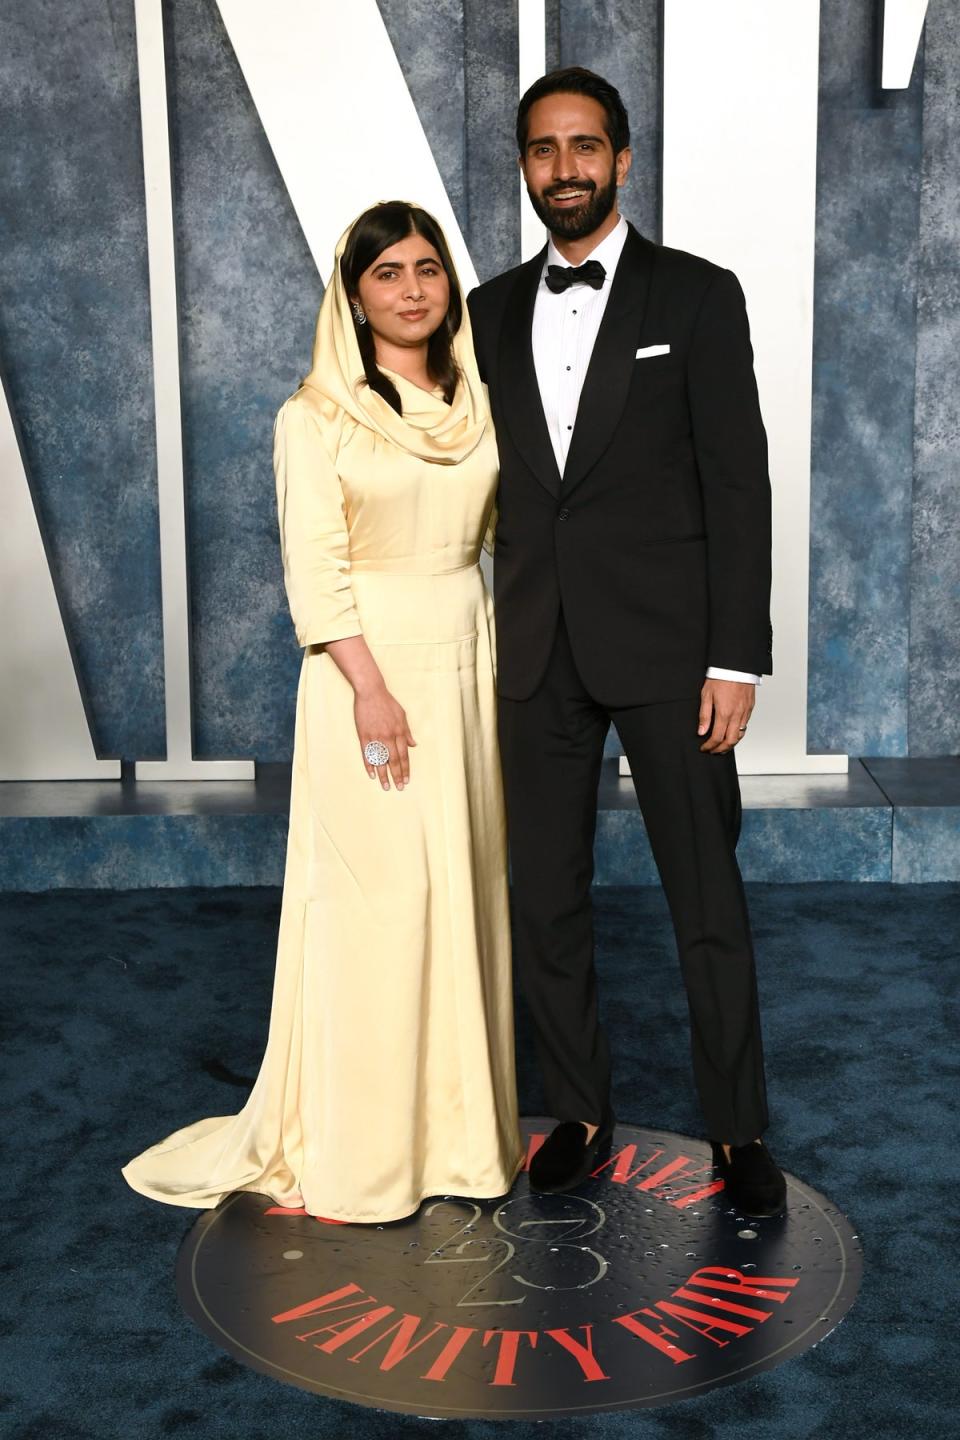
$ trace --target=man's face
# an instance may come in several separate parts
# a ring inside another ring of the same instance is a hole
[[[542,223],[557,237],[580,240],[595,231],[611,213],[616,202],[617,187],[625,181],[632,157],[628,148],[615,155],[605,128],[606,115],[601,103],[580,94],[557,93],[536,101],[528,114],[526,149],[520,161],[531,202]]]

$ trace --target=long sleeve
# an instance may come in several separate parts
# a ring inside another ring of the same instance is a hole
[[[708,550],[710,629],[707,659],[710,666],[757,674],[772,674],[772,635],[769,616],[771,568],[771,503],[766,436],[761,418],[745,302],[739,283],[731,271],[718,271],[704,296],[693,334],[688,363],[688,387],[694,442],[702,490]]]
[[[351,588],[349,547],[344,498],[337,474],[323,441],[318,419],[303,402],[294,397],[279,410],[274,430],[274,458],[282,559],[286,591],[298,641],[303,646],[322,644],[363,633]]]

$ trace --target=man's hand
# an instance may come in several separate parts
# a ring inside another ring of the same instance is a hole
[[[700,736],[709,736],[700,747],[701,751],[724,755],[736,745],[746,731],[755,703],[756,686],[752,683],[707,678],[702,688],[698,732]]]

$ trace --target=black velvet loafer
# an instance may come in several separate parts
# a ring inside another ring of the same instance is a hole
[[[614,1128],[614,1117],[608,1114],[603,1120],[593,1138],[588,1141],[586,1128],[580,1121],[559,1123],[534,1156],[530,1164],[529,1177],[531,1188],[546,1193],[561,1193],[572,1189],[583,1182],[600,1161],[609,1154]]]
[[[712,1141],[714,1171],[724,1180],[724,1194],[739,1212],[754,1219],[778,1215],[784,1210],[786,1199],[786,1184],[783,1176],[763,1142],[759,1141],[741,1146],[731,1146],[730,1160],[727,1161],[721,1144]]]

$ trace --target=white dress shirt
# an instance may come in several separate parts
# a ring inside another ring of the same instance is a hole
[[[613,277],[628,235],[627,223],[621,215],[615,228],[585,257],[603,264],[606,274],[600,289],[577,283],[556,294],[546,285],[547,265],[570,266],[549,238],[543,272],[535,300],[532,327],[532,344],[535,369],[549,436],[560,474],[564,472],[584,381],[611,289]],[[709,666],[706,677],[761,684],[761,676]]]

